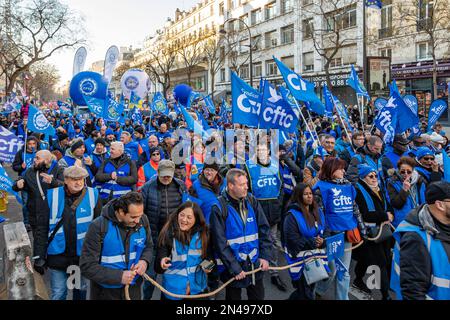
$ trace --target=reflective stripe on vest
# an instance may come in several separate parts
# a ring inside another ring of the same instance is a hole
[[[77,255],[80,256],[83,243],[89,226],[93,219],[95,207],[98,200],[98,191],[93,188],[87,187],[87,191],[83,199],[76,209],[76,219],[77,243],[76,245]],[[49,232],[48,236],[50,237],[59,222],[62,218],[65,206],[65,196],[64,187],[48,190],[48,202],[50,210]],[[48,255],[58,255],[64,253],[66,250],[66,246],[64,226],[61,226],[55,235],[51,243],[49,243],[47,251]]]
[[[121,238],[119,227],[110,220],[108,221],[108,231],[104,237],[102,253],[100,261],[100,264],[104,267],[117,270],[129,270],[133,264],[137,264],[140,259],[142,252],[145,248],[147,236],[145,228],[141,226],[138,231],[133,230],[133,232],[129,238],[129,248],[128,265],[125,254],[126,252],[124,246],[122,236]],[[122,288],[123,284],[111,285],[102,284],[100,285],[106,288]],[[136,276],[131,285],[135,284],[137,277]],[[103,216],[102,219],[106,219]]]
[[[117,198],[133,190],[131,186],[125,186],[119,185],[115,180],[110,180],[104,184],[100,192],[102,199],[108,199],[112,191],[113,195],[113,198]],[[116,169],[112,163],[108,161],[109,162],[105,165],[104,172],[106,174],[110,174],[113,172],[117,172],[117,177],[125,177],[130,175],[130,167],[128,163],[123,164],[122,166]]]
[[[184,245],[174,238],[171,255],[171,266],[163,273],[163,285],[168,291],[179,294],[185,294],[187,286],[189,283],[190,294],[194,295],[203,292],[207,287],[206,275],[200,265],[202,261],[202,241],[199,233],[197,231],[193,236],[188,246]],[[173,300],[179,300],[172,297],[166,295],[167,298]]]
[[[432,272],[430,281],[431,285],[426,295],[427,300],[450,300],[450,265],[447,254],[440,240],[435,239],[428,233],[417,226],[404,221],[398,226],[394,234],[394,238],[396,239],[396,244],[394,248],[394,254],[392,267],[391,288],[395,291],[397,298],[401,300],[402,298],[400,282],[400,275],[401,271],[400,266],[400,246],[401,234],[407,232],[415,232],[420,235],[425,244],[430,255],[432,266]]]
[[[423,182],[419,191],[417,183],[416,185],[417,192],[416,197],[415,203],[416,201],[417,206],[415,205],[412,197],[410,192],[408,192],[408,196],[406,202],[402,208],[398,209],[394,208],[394,218],[393,223],[392,221],[393,226],[397,228],[400,223],[405,219],[409,212],[418,206],[423,204],[425,201],[425,185]],[[399,193],[403,187],[403,183],[397,180],[395,181],[391,180],[391,183],[395,190]]]

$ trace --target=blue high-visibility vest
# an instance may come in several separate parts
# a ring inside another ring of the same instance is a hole
[[[297,184],[293,174],[289,167],[285,164],[284,166],[280,164],[280,171],[282,176],[283,182],[283,189],[285,194],[291,195],[296,185]]]
[[[394,209],[394,219],[392,223],[394,227],[397,227],[406,217],[413,209],[425,203],[425,190],[426,188],[423,182],[420,189],[416,188],[417,192],[414,200],[410,192],[409,191],[408,196],[406,202],[401,209],[392,208]],[[395,181],[391,180],[392,185],[398,193],[400,192],[403,187],[403,183],[399,181]]]
[[[326,222],[329,229],[333,231],[343,231],[352,230],[357,227],[357,221],[353,214],[353,206],[356,196],[356,189],[350,184],[338,184],[322,181],[318,181],[314,187],[313,191],[320,189],[324,206]]]
[[[200,181],[201,180],[197,180],[193,183],[193,187],[197,194],[198,198],[202,201],[201,208],[207,224],[209,225],[209,222],[212,208],[215,204],[219,206],[218,195],[217,195],[213,192],[203,187]],[[225,179],[220,187],[220,192],[221,192],[225,189],[226,185]]]
[[[383,179],[382,165],[381,158],[380,158],[376,161],[373,160],[370,156],[366,155],[364,157],[360,154],[357,154],[353,157],[356,158],[362,164],[366,164],[368,165],[376,171],[380,179]]]
[[[325,229],[325,218],[322,211],[320,209],[319,211],[321,223],[316,223],[315,227],[310,227],[307,223],[301,212],[294,209],[290,209],[289,213],[292,214],[296,221],[299,229],[300,234],[304,237],[309,238],[314,238],[318,236],[322,236]],[[307,250],[299,252],[295,257],[291,255],[285,246],[285,255],[288,265],[296,263],[305,259],[311,258],[311,256],[322,256],[326,255],[325,250],[318,249],[314,250]],[[292,280],[295,281],[299,280],[301,277],[304,265],[302,264],[290,268],[289,271]],[[319,262],[324,264],[328,269],[327,259],[321,259]]]
[[[83,243],[87,230],[93,219],[94,211],[98,198],[98,191],[93,188],[87,187],[87,191],[83,199],[76,209],[76,217],[77,223],[76,227],[77,233],[77,255],[80,256]],[[61,187],[48,190],[48,204],[50,209],[49,234],[49,238],[62,218],[65,205],[65,196],[64,187]],[[64,230],[64,226],[61,226],[57,232],[51,243],[49,243],[47,251],[48,255],[58,255],[64,253],[66,249],[66,240]]]
[[[163,287],[167,289],[170,292],[177,294],[186,294],[186,288],[189,283],[190,294],[195,295],[203,292],[207,286],[207,280],[206,275],[200,265],[202,261],[202,241],[199,233],[197,232],[192,237],[189,246],[184,245],[174,238],[173,241],[173,246],[171,254],[171,266],[163,273]],[[165,295],[168,299],[175,300],[180,300],[167,295]]]
[[[153,177],[157,175],[157,169],[156,169],[152,166],[150,162],[148,162],[144,164],[143,168],[146,182],[148,181]]]
[[[252,192],[256,199],[261,200],[277,199],[280,194],[282,185],[279,173],[279,166],[274,163],[267,167],[252,163],[251,161],[247,161],[246,164],[250,177],[251,188]]]
[[[391,280],[390,286],[394,291],[398,299],[402,301],[402,295],[400,283],[400,276],[401,272],[400,265],[400,257],[401,253],[400,248],[401,234],[405,232],[415,232],[421,236],[427,248],[431,258],[432,268],[431,282],[432,284],[426,295],[426,300],[450,300],[450,267],[449,258],[442,244],[442,242],[434,238],[424,230],[403,220],[394,233],[394,237],[396,241],[392,265]]]
[[[385,157],[389,159],[391,163],[394,168],[397,168],[397,164],[400,159],[402,156],[403,155],[399,155],[392,151],[384,154]]]
[[[118,198],[123,195],[133,190],[131,186],[125,186],[119,185],[115,180],[111,180],[103,184],[100,194],[102,199],[108,199],[112,191],[113,199]],[[117,172],[117,177],[125,177],[130,175],[130,171],[131,169],[128,163],[123,164],[122,166],[116,169],[112,163],[108,161],[104,168],[104,174],[110,174],[113,172]]]
[[[138,230],[133,232],[129,238],[128,242],[129,246],[128,252],[130,253],[126,257],[126,252],[120,232],[119,227],[110,220],[108,221],[108,231],[104,238],[100,264],[104,267],[117,270],[130,270],[132,265],[136,265],[139,261],[143,251],[146,246],[147,233],[144,226],[141,226]],[[107,288],[122,288],[123,284],[111,285],[101,284],[102,287]],[[134,285],[139,276],[136,276],[131,284]]]
[[[91,138],[93,137],[89,137],[89,138],[85,140],[84,144],[85,144],[86,153],[90,155],[92,154],[95,149],[95,141]]]

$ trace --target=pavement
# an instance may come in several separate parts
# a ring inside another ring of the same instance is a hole
[[[0,263],[0,293],[5,281],[3,257],[5,249],[4,242],[3,225],[9,223],[23,222],[21,206],[17,202],[14,196],[8,195],[9,202],[6,214],[1,214],[8,220],[0,225],[0,253],[2,253]],[[286,284],[288,288],[286,292],[278,290],[271,282],[269,273],[264,274],[265,300],[287,300],[294,289],[293,289],[288,271],[286,270],[279,273],[280,277]],[[361,292],[351,288],[349,296],[351,300],[367,300],[371,298]],[[5,164],[4,167],[10,178],[14,180],[17,179],[17,174],[13,171],[9,165]],[[331,289],[320,299],[325,300],[334,300],[334,291]],[[279,266],[283,266],[287,264],[284,255],[284,253],[279,250]],[[152,300],[160,300],[160,290],[155,290]],[[372,298],[376,300],[381,299],[381,295],[375,289]],[[216,300],[225,300],[224,290],[216,296]],[[44,279],[49,289],[49,277],[47,272],[44,277]],[[351,270],[352,281],[354,278],[354,264],[352,261]],[[242,298],[246,299],[246,293],[243,289]],[[158,275],[158,282],[161,283],[162,277]],[[68,299],[71,299],[71,292],[69,291]],[[33,238],[29,232],[30,238]]]

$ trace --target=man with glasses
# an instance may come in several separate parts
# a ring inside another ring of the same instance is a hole
[[[366,164],[372,167],[378,174],[381,180],[382,167],[381,160],[381,156],[383,149],[383,142],[381,138],[377,136],[373,135],[368,140],[367,145],[360,149],[360,153],[354,156],[351,161],[347,171],[347,178],[350,182],[355,183],[358,181],[358,166],[361,164]]]
[[[450,261],[450,183],[442,181],[430,184],[426,192],[426,204],[414,209],[398,227],[393,235],[397,243],[394,249],[394,254],[391,281],[391,287],[395,292],[398,299],[413,300],[450,300]]]
[[[416,168],[418,172],[424,179],[427,185],[432,182],[442,181],[443,174],[440,170],[439,165],[435,159],[435,155],[433,151],[426,147],[420,147],[417,152],[416,160],[418,164]]]
[[[137,163],[137,167],[139,168],[143,166],[143,165],[151,160],[151,156],[150,149],[153,148],[158,148],[161,158],[161,160],[165,159],[164,153],[162,148],[159,146],[159,142],[157,137],[155,135],[151,135],[148,139],[148,146],[147,148],[143,148],[143,152],[140,154],[139,159]]]
[[[138,189],[142,188],[143,185],[152,178],[157,175],[158,165],[161,159],[160,151],[158,147],[153,147],[149,149],[150,155],[150,161],[146,163],[138,169],[138,178],[137,187]]]
[[[337,157],[337,152],[335,149],[336,143],[336,139],[331,135],[325,134],[322,139],[321,137],[321,142],[323,147],[328,154],[332,157]]]

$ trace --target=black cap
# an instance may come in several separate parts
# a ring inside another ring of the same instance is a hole
[[[140,134],[145,135],[145,133],[144,128],[140,126],[136,126],[134,129],[134,131],[140,133]]]
[[[206,163],[209,161],[205,161],[205,163],[203,169],[204,170],[208,168],[214,169],[214,170],[218,172],[219,170],[219,165],[216,163],[215,162],[211,163]]]
[[[59,141],[62,141],[70,137],[65,133],[63,132],[58,132],[57,135]]]
[[[102,138],[97,138],[95,141],[95,145],[99,144],[99,143],[103,145],[104,146],[106,146],[106,140]]]
[[[431,183],[428,187],[425,195],[426,201],[429,205],[433,204],[437,201],[442,201],[448,199],[450,199],[450,183],[445,181],[438,181],[440,182]]]
[[[395,135],[394,140],[393,142],[396,143],[403,145],[407,145],[411,142],[402,135]]]

